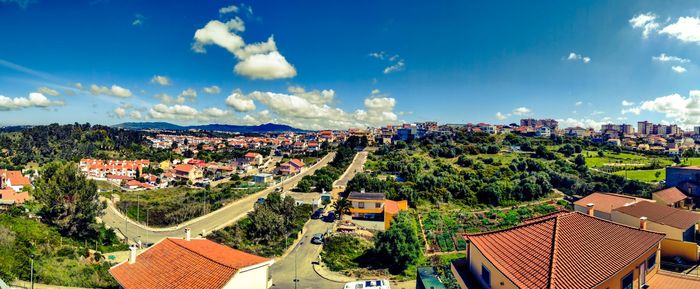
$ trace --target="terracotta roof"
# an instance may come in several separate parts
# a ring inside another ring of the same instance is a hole
[[[194,166],[190,164],[179,164],[175,166],[175,170],[177,171],[184,172],[188,173],[193,170]]]
[[[669,226],[680,229],[686,229],[700,221],[700,214],[686,210],[674,208],[650,202],[638,202],[638,203],[631,205],[618,208],[614,210],[638,218],[643,217],[647,217],[648,221]]]
[[[253,152],[249,152],[245,154],[244,157],[249,158],[253,158],[259,155],[258,153]]]
[[[292,159],[288,161],[290,162],[289,163],[299,168],[303,167],[304,166],[304,162],[302,160],[296,159]]]
[[[11,182],[12,186],[21,186],[30,185],[31,183],[29,179],[30,178],[25,177],[20,171],[0,170],[0,176],[2,176],[9,180]]]
[[[15,202],[16,203],[23,203],[27,200],[29,199],[29,193],[27,192],[18,192],[20,193],[15,192],[12,188],[7,188],[5,189],[0,189],[0,200],[11,200]]]
[[[659,243],[664,238],[664,234],[644,231],[575,212],[574,213],[558,214],[519,226],[504,230],[484,233],[465,235],[468,240],[501,272],[517,286],[523,288],[591,288],[610,278]]]
[[[193,239],[189,241],[181,239],[167,238],[137,256],[135,264],[125,262],[111,268],[109,272],[125,289],[138,288],[150,289],[161,288],[222,288],[236,273],[241,268],[270,261],[269,259],[239,251],[206,239]]]
[[[650,288],[661,289],[695,289],[700,288],[700,278],[696,278],[686,275],[676,274],[659,270],[656,274],[647,281]]]
[[[598,192],[595,192],[573,203],[580,206],[585,207],[590,203],[594,203],[594,210],[609,213],[615,209],[623,206],[627,204],[635,203],[639,201],[637,198],[618,194]]]
[[[675,203],[684,200],[688,198],[687,196],[676,187],[672,187],[653,193],[653,194],[666,203],[669,204]]]
[[[384,204],[384,212],[386,213],[393,214],[397,214],[399,211],[399,207],[397,202],[395,201],[390,200],[386,200]]]

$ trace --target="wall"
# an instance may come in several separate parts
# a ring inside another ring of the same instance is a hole
[[[607,220],[611,220],[611,214],[603,212],[599,210],[594,210],[594,215],[595,217]],[[574,207],[575,211],[580,212],[584,214],[587,214],[587,207],[578,205],[575,204]]]
[[[486,259],[476,246],[469,244],[468,249],[469,265],[469,269],[475,279],[481,282],[481,270],[483,265],[490,271],[491,275],[491,282],[490,287],[486,286],[483,288],[506,289],[514,289],[518,288],[515,284],[498,270],[490,261]],[[481,285],[484,286],[483,282]]]
[[[698,255],[698,246],[696,243],[679,241],[677,240],[664,239],[661,243],[661,250],[662,256],[667,257],[679,256],[688,261],[696,262],[699,260]]]
[[[238,289],[242,288],[251,289],[268,289],[268,278],[269,266],[274,262],[270,261],[264,263],[244,268],[243,268],[238,272],[235,275],[224,287],[224,289]]]
[[[682,183],[688,181],[693,181],[698,182],[700,174],[700,170],[685,169],[681,168],[667,167],[666,170],[666,187],[678,187],[686,193],[688,193],[688,186],[678,186]],[[693,186],[692,193],[693,196],[700,196],[700,193],[695,186]]]
[[[682,240],[682,235],[684,230],[679,229],[665,225],[656,223],[651,221],[647,221],[647,230],[666,234],[666,239],[678,240]],[[639,227],[640,223],[639,218],[622,213],[618,211],[613,211],[612,217],[612,221],[618,223],[623,224],[634,227]]]
[[[634,271],[633,276],[633,289],[639,289],[639,266],[648,258],[654,253],[657,252],[656,259],[656,264],[651,270],[647,271],[646,280],[650,280],[658,271],[660,266],[660,257],[659,246],[654,246],[639,258],[634,261],[629,265],[622,270],[617,274],[594,288],[599,289],[621,289],[621,282],[623,277],[624,277],[632,271]]]

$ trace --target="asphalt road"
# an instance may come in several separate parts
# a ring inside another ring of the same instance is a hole
[[[347,173],[342,176],[334,185],[345,188],[350,180],[359,172],[363,171],[363,166],[367,159],[369,151],[365,150],[357,153],[355,160],[351,163],[346,171]]]
[[[118,231],[123,235],[128,237],[130,241],[136,240],[140,240],[145,243],[154,243],[166,237],[185,237],[184,228],[190,228],[193,237],[203,233],[206,235],[213,231],[224,227],[233,223],[244,216],[253,209],[254,204],[258,198],[267,196],[270,192],[273,192],[276,187],[280,186],[284,189],[288,189],[294,187],[303,176],[311,174],[316,170],[325,166],[334,158],[336,152],[331,152],[314,165],[297,175],[285,180],[280,184],[270,187],[259,192],[234,202],[223,207],[218,210],[170,228],[149,228],[136,223],[120,214],[114,206],[110,204],[105,211],[102,220],[106,225]],[[140,213],[144,214],[147,212],[143,211]]]
[[[310,243],[312,236],[317,233],[324,233],[332,227],[332,223],[327,223],[320,220],[310,220],[306,227],[306,232],[297,246],[285,257],[273,264],[271,268],[271,272],[274,286],[271,288],[295,288],[293,280],[295,279],[295,263],[296,265],[296,277],[299,281],[296,288],[301,289],[325,289],[342,288],[344,284],[330,281],[322,278],[315,273],[312,266],[312,262],[317,262],[323,246]]]

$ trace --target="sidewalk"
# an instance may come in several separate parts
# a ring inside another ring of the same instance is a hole
[[[341,273],[331,271],[323,265],[314,264],[313,267],[314,271],[322,278],[329,281],[343,284],[350,282],[359,281],[358,279],[340,274]],[[391,288],[398,289],[416,289],[416,280],[403,281],[399,282],[390,280]],[[386,277],[377,277],[369,276],[367,277],[363,277],[363,280],[373,280],[386,279]]]

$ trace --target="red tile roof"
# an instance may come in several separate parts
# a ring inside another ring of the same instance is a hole
[[[302,160],[296,159],[292,159],[288,162],[298,168],[300,168],[304,166],[304,162]]]
[[[138,288],[148,289],[163,288],[222,288],[236,273],[241,268],[270,261],[269,259],[239,251],[206,239],[194,239],[187,241],[182,239],[166,238],[137,256],[135,264],[122,263],[111,268],[109,272],[125,289]]]
[[[675,187],[671,187],[654,193],[653,194],[663,201],[668,204],[676,203],[677,202],[682,201],[688,198],[685,194]]]
[[[27,200],[29,199],[29,193],[27,192],[22,192],[18,193],[16,192],[11,188],[7,188],[5,189],[0,189],[0,200],[11,200],[15,202],[16,203],[23,203]]]
[[[687,229],[700,221],[700,214],[686,210],[674,208],[650,202],[639,202],[635,204],[618,208],[614,210],[637,218],[643,217],[647,217],[648,221],[669,226],[683,230]]]
[[[595,192],[573,203],[580,206],[585,207],[590,203],[594,203],[594,210],[609,213],[615,209],[623,206],[627,204],[635,203],[639,201],[637,198],[618,194],[598,192]]]
[[[466,235],[465,236],[491,263],[517,286],[524,288],[591,288],[615,275],[633,261],[655,246],[664,238],[664,234],[644,231],[575,212],[574,213],[558,214],[519,226],[499,231]]]
[[[190,164],[179,164],[175,166],[175,169],[176,171],[188,173],[193,170],[194,166]]]
[[[384,210],[386,213],[393,214],[393,215],[398,214],[399,210],[398,202],[391,200],[385,200],[384,206]]]
[[[648,281],[649,288],[662,289],[695,289],[700,288],[700,278],[695,277],[686,275],[676,274],[660,270],[654,275]]]
[[[30,179],[26,177],[19,171],[0,170],[0,177],[3,177],[7,179],[11,182],[12,186],[22,186],[29,185],[31,184]]]

